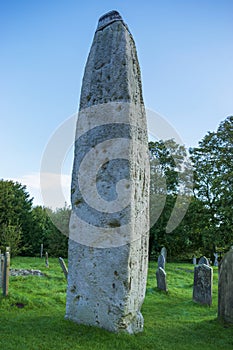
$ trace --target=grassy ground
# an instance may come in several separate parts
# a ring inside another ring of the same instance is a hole
[[[11,260],[11,267],[16,268],[24,268],[39,269],[46,274],[46,277],[31,276],[27,277],[10,277],[10,292],[7,298],[0,297],[0,348],[4,350],[31,350],[44,349],[69,350],[78,349],[93,350],[126,349],[135,350],[140,349],[177,350],[208,349],[228,350],[233,349],[233,327],[217,321],[217,269],[214,268],[213,304],[211,307],[198,305],[192,302],[193,265],[168,263],[166,267],[169,292],[166,294],[155,289],[155,277],[156,263],[150,264],[148,280],[147,295],[142,309],[145,325],[144,332],[136,335],[118,334],[113,334],[101,329],[78,325],[64,319],[65,310],[66,282],[57,259],[50,259],[50,267],[46,268],[42,259],[38,258],[16,258]]]

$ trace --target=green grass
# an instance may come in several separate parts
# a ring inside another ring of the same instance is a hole
[[[124,349],[137,350],[155,349],[186,350],[208,349],[228,350],[233,349],[233,327],[219,322],[217,318],[217,269],[214,268],[213,304],[211,307],[198,305],[192,301],[193,265],[168,263],[166,267],[169,292],[167,294],[159,291],[155,288],[155,277],[156,263],[150,264],[146,298],[142,310],[145,325],[144,332],[136,335],[114,334],[101,329],[79,325],[64,319],[66,291],[66,281],[57,259],[49,259],[50,267],[46,269],[43,258],[22,258],[18,257],[11,260],[12,268],[24,268],[39,269],[47,275],[43,277],[34,276],[24,277],[10,277],[10,292],[7,298],[0,297],[0,348],[4,350],[35,350],[40,349],[53,350],[89,349],[96,350]],[[17,308],[16,303],[24,303],[24,308]]]

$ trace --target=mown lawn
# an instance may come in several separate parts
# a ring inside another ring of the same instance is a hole
[[[24,277],[10,277],[10,292],[7,298],[0,297],[0,349],[7,350],[29,350],[46,349],[69,350],[73,349],[94,350],[126,349],[135,350],[139,349],[143,350],[150,349],[198,350],[202,348],[206,350],[233,350],[233,327],[219,322],[217,318],[217,269],[214,267],[214,280],[213,303],[211,307],[198,305],[192,302],[193,265],[170,263],[166,264],[167,277],[169,290],[167,294],[156,290],[155,272],[156,268],[156,263],[150,263],[146,298],[142,309],[145,325],[144,332],[136,335],[118,334],[113,334],[101,329],[79,325],[64,319],[66,291],[66,281],[60,267],[57,259],[49,259],[50,267],[46,269],[43,258],[22,258],[18,257],[11,260],[11,268],[24,268],[39,269],[47,275],[43,277],[34,276]]]

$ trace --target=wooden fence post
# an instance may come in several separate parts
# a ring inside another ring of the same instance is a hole
[[[48,252],[46,252],[45,255],[45,263],[46,267],[49,267]]]
[[[64,258],[59,257],[59,260],[58,258],[61,267],[65,276],[66,280],[68,276],[68,271],[65,263],[63,259]]]
[[[1,249],[0,252],[0,288],[2,288],[2,258]]]
[[[9,249],[6,248],[6,250],[4,262],[4,266],[3,281],[3,295],[6,296],[8,295],[9,288],[9,284],[10,266],[10,254]]]
[[[3,283],[4,269],[4,255],[2,252],[1,257],[1,273],[0,271],[1,277],[1,289],[3,287]]]
[[[41,245],[40,254],[41,259],[43,256],[43,242]]]

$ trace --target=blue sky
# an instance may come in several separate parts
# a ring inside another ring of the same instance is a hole
[[[221,121],[233,113],[233,1],[188,0],[114,1],[90,1],[33,0],[10,0],[0,2],[0,42],[1,46],[0,65],[0,108],[1,118],[0,141],[1,157],[0,178],[18,180],[27,185],[30,192],[35,198],[35,204],[40,203],[39,194],[39,174],[43,153],[51,136],[58,127],[77,110],[84,67],[99,17],[106,12],[113,9],[118,10],[129,27],[135,39],[141,68],[144,98],[146,107],[161,114],[176,130],[187,146],[195,146],[208,131],[215,130]],[[67,193],[69,193],[70,172],[72,163],[72,155],[68,155],[63,166],[64,179]]]

